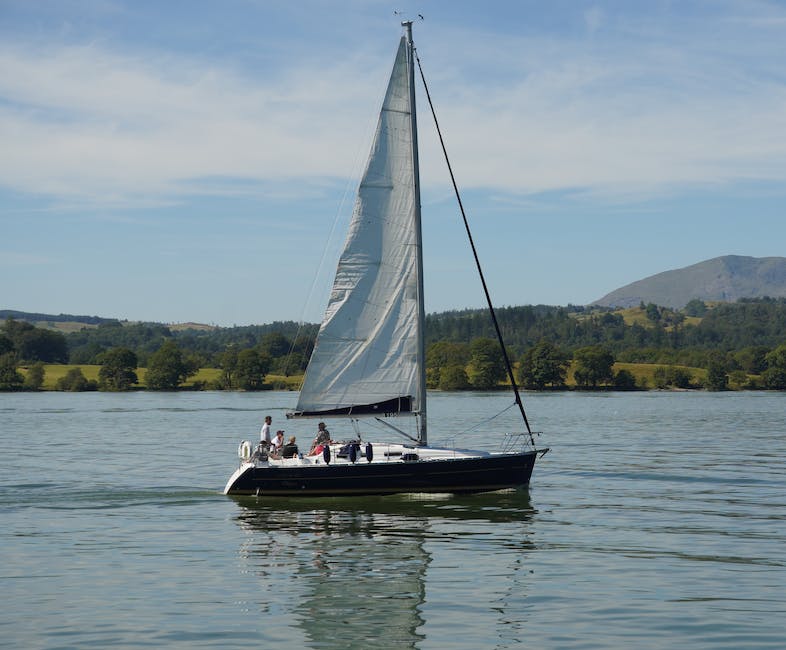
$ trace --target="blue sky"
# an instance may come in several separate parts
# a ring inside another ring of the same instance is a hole
[[[124,319],[240,325],[289,319],[319,322],[400,32],[394,9],[426,20],[415,24],[415,38],[496,305],[589,303],[615,288],[650,275],[721,255],[786,256],[786,4],[781,2],[492,2],[264,1],[0,0],[0,308],[99,315]],[[420,103],[427,310],[434,311],[482,306],[482,298],[424,101]]]

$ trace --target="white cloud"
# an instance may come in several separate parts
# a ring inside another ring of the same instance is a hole
[[[183,181],[206,177],[236,177],[263,180],[345,174],[351,161],[340,138],[360,120],[332,76],[342,74],[341,66],[314,72],[311,78],[294,69],[286,83],[276,85],[240,77],[225,69],[198,69],[189,61],[173,60],[158,63],[121,57],[95,46],[57,49],[41,54],[6,48],[0,51],[0,92],[6,101],[0,109],[0,135],[5,153],[0,159],[0,182],[16,190],[76,198],[92,197],[103,202],[181,192]],[[354,84],[363,83],[354,70]]]
[[[712,33],[691,31],[697,23],[677,26],[674,18],[661,24],[641,19],[613,27],[607,11],[594,6],[583,14],[588,37],[503,37],[498,34],[434,33],[425,70],[436,79],[438,109],[461,185],[521,194],[573,188],[602,193],[668,191],[675,188],[752,179],[783,181],[786,168],[786,96],[778,12],[711,21]],[[99,43],[32,48],[19,42],[0,46],[0,136],[0,184],[19,192],[42,193],[61,201],[110,205],[174,200],[183,193],[267,192],[297,180],[317,188],[322,181],[358,171],[361,135],[370,132],[390,61],[332,58],[306,67],[293,56],[291,67],[258,78],[229,67],[161,52],[121,51]],[[425,176],[444,180],[434,141],[423,135]],[[742,30],[737,41],[717,46],[716,39]],[[235,189],[219,181],[235,177],[246,181]],[[473,42],[473,48],[456,48],[459,42]],[[421,125],[429,119],[421,106]]]

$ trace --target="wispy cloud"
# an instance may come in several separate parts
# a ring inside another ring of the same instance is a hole
[[[0,131],[4,152],[0,160],[0,183],[15,190],[109,203],[181,193],[190,180],[208,177],[268,180],[339,175],[352,163],[340,136],[355,128],[360,115],[332,77],[353,78],[355,92],[363,82],[356,69],[348,75],[339,66],[309,73],[293,68],[286,83],[272,84],[263,80],[245,78],[227,69],[198,67],[195,62],[175,58],[153,61],[121,56],[95,45],[80,47],[62,47],[36,53],[22,47],[0,49]],[[370,97],[378,84],[369,81],[372,91],[362,93]],[[366,109],[374,105],[366,98]]]
[[[640,14],[615,18],[597,6],[583,12],[584,33],[510,36],[480,32],[473,34],[433,30],[426,73],[434,74],[441,118],[464,185],[520,194],[575,188],[608,194],[647,192],[750,180],[786,181],[786,91],[783,74],[784,13],[774,6],[745,4],[724,13],[696,18]],[[314,67],[314,51],[290,59],[288,67],[258,77],[227,62],[206,64],[204,58],[159,51],[112,47],[100,40],[76,45],[55,43],[43,49],[20,40],[0,46],[0,184],[20,192],[41,193],[59,201],[113,205],[170,201],[184,193],[262,193],[296,182],[318,185],[328,178],[347,176],[356,166],[360,134],[370,130],[389,62],[359,58],[329,59]],[[442,179],[435,143],[424,138],[426,175]],[[472,40],[471,51],[456,46]],[[241,179],[235,186],[221,179]]]
[[[447,102],[446,131],[462,135],[452,148],[471,183],[516,192],[539,192],[570,188],[606,193],[662,191],[755,179],[782,182],[786,179],[786,79],[782,71],[784,30],[775,29],[771,21],[765,29],[747,29],[727,19],[701,17],[710,24],[699,30],[700,20],[676,28],[672,20],[661,23],[643,19],[611,28],[594,13],[585,38],[502,39],[491,35],[477,44],[475,52],[487,53],[483,61],[494,73],[491,81],[465,87]]]

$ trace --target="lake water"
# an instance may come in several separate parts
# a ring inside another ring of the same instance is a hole
[[[453,498],[400,497],[271,501],[223,497],[220,490],[235,467],[238,440],[255,437],[264,415],[306,443],[314,422],[284,423],[284,411],[294,405],[295,393],[0,394],[0,646],[18,648],[467,648],[746,648],[784,648],[786,639],[786,394],[762,393],[561,393],[524,395],[530,420],[552,451],[536,464],[530,491]],[[435,394],[430,402],[431,438],[454,436],[467,446],[494,448],[493,432],[517,426],[514,408],[478,429],[469,425],[510,405],[508,395]]]

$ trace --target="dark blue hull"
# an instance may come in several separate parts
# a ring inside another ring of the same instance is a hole
[[[375,495],[405,493],[473,493],[528,486],[538,452],[531,451],[522,453],[469,458],[404,462],[385,462],[307,466],[250,467],[236,478],[225,492],[231,495],[326,496],[357,495]]]

